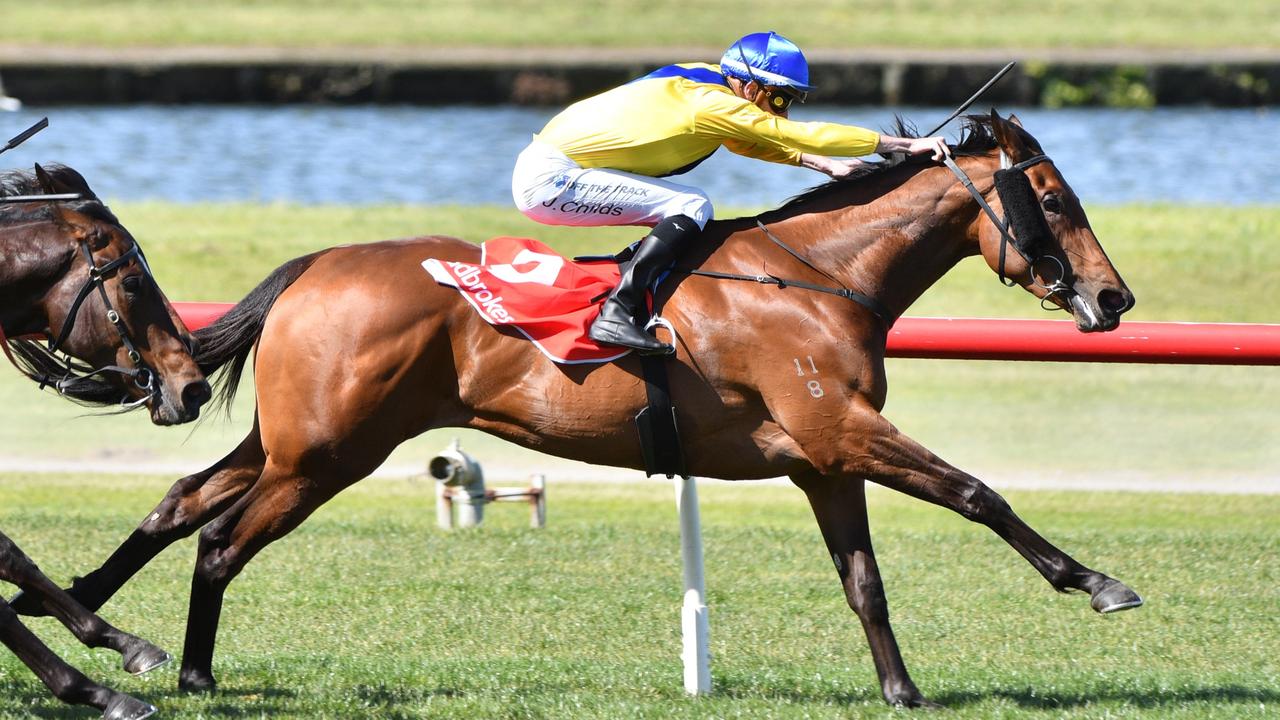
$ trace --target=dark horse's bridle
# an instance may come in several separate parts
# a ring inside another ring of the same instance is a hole
[[[106,309],[106,317],[118,333],[133,368],[107,364],[82,374],[77,374],[72,357],[64,351],[65,370],[60,378],[46,376],[40,379],[40,387],[50,386],[62,393],[74,383],[108,372],[115,372],[130,378],[139,389],[146,391],[147,395],[135,401],[122,400],[121,404],[128,409],[144,404],[160,394],[156,373],[142,358],[121,315],[113,306],[105,286],[105,280],[118,269],[136,259],[148,279],[153,277],[140,247],[135,240],[132,248],[111,261],[98,266],[88,241],[81,238],[79,248],[88,269],[88,274],[69,309],[61,330],[56,339],[50,336],[47,352],[55,357],[73,330],[82,304],[94,290],[98,291]],[[85,199],[80,193],[2,197],[0,203],[73,201]],[[14,361],[9,349],[7,339],[0,327],[0,341],[11,362]]]
[[[154,282],[149,266],[136,240],[132,249],[102,266],[97,265],[88,241],[83,239],[78,242],[89,273],[70,309],[57,339],[50,338],[48,353],[54,357],[73,329],[81,305],[94,288],[98,289],[107,312],[106,316],[118,333],[133,368],[108,365],[77,376],[71,355],[64,352],[66,369],[61,378],[56,379],[46,375],[39,380],[41,389],[49,384],[63,394],[72,384],[105,372],[117,372],[131,378],[137,387],[148,392],[142,399],[130,403],[126,398],[120,402],[126,408],[136,407],[149,401],[160,394],[156,373],[143,360],[120,315],[113,307],[105,288],[105,278],[132,259],[137,259],[146,277]],[[84,200],[83,195],[76,193],[0,197],[0,204],[34,202],[55,202]],[[17,147],[50,125],[47,118],[42,119],[0,147],[0,154]],[[12,364],[17,365],[2,327],[0,327],[0,346]]]

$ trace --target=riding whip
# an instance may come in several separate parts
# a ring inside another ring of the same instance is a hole
[[[11,139],[0,149],[0,153],[5,152],[21,144],[34,135],[48,126],[48,118],[45,117],[23,132]]]
[[[1017,61],[1011,61],[1000,70],[966,101],[941,123],[928,133],[924,134],[923,137],[929,137],[934,135],[946,125],[966,110],[982,95],[996,83],[1014,67]]]

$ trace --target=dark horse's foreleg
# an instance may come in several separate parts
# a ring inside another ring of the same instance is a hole
[[[1008,542],[1058,591],[1079,590],[1090,593],[1092,608],[1103,614],[1142,605],[1142,599],[1121,582],[1086,567],[1043,538],[1014,513],[1004,498],[976,478],[955,468],[900,432],[879,414],[868,409],[855,418],[853,432],[846,435],[856,447],[845,447],[839,459],[831,458],[832,463],[844,468],[842,475],[861,477],[952,510],[973,521],[986,525]]]
[[[169,653],[142,639],[117,629],[90,611],[51,581],[8,537],[0,532],[0,579],[18,586],[26,596],[39,603],[46,613],[55,617],[84,645],[94,648],[108,648],[122,654],[124,669],[133,674],[143,674],[171,660]],[[6,610],[13,611],[6,603]]]
[[[225,589],[252,558],[267,545],[294,529],[316,509],[349,483],[326,481],[273,467],[269,462],[260,479],[237,502],[201,530],[196,566],[193,576],[187,629],[179,678],[179,688],[191,691],[210,691],[217,685],[212,672],[212,660]]]
[[[928,707],[934,705],[926,700],[909,677],[890,624],[888,606],[871,542],[866,510],[865,483],[859,480],[826,477],[816,473],[792,476],[793,481],[806,493],[841,581],[849,605],[858,616],[867,637],[884,698],[889,704],[906,707]]]
[[[68,593],[87,608],[97,610],[135,574],[169,545],[190,535],[226,509],[254,483],[262,472],[264,456],[256,426],[236,450],[210,468],[178,480],[138,527],[113,553],[101,567],[74,581]],[[13,599],[14,610],[26,615],[45,614],[42,605],[26,593]]]
[[[0,600],[0,641],[7,647],[63,702],[92,706],[104,712],[103,717],[112,720],[138,720],[154,713],[156,709],[149,704],[97,684],[59,658],[20,621],[19,617],[5,601]],[[41,594],[50,586],[55,596],[48,601],[54,613],[84,642],[92,646],[109,646],[126,654],[126,669],[129,663],[131,651],[135,657],[148,670],[168,659],[168,655],[146,642],[116,630],[67,598],[56,595],[63,592],[45,578],[43,584],[33,581],[36,576],[43,577],[36,566],[4,535],[0,533],[0,579],[18,584],[32,594]]]

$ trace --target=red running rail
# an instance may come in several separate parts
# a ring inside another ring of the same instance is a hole
[[[1280,324],[1185,323],[1175,322],[1122,322],[1117,330],[1105,333],[1080,334],[1070,320],[1021,320],[970,318],[930,318],[902,317],[895,325],[888,338],[887,354],[892,357],[950,359],[1237,365],[1280,365]],[[232,307],[225,303],[173,303],[185,322],[193,331],[212,322]]]

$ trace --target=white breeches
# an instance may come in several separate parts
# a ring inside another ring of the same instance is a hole
[[[707,195],[698,189],[657,178],[603,168],[582,168],[554,147],[534,141],[518,156],[512,179],[512,191],[516,206],[524,214],[535,221],[552,225],[586,226],[653,225],[668,217],[682,214],[692,218],[701,229],[713,217],[713,207]]]

